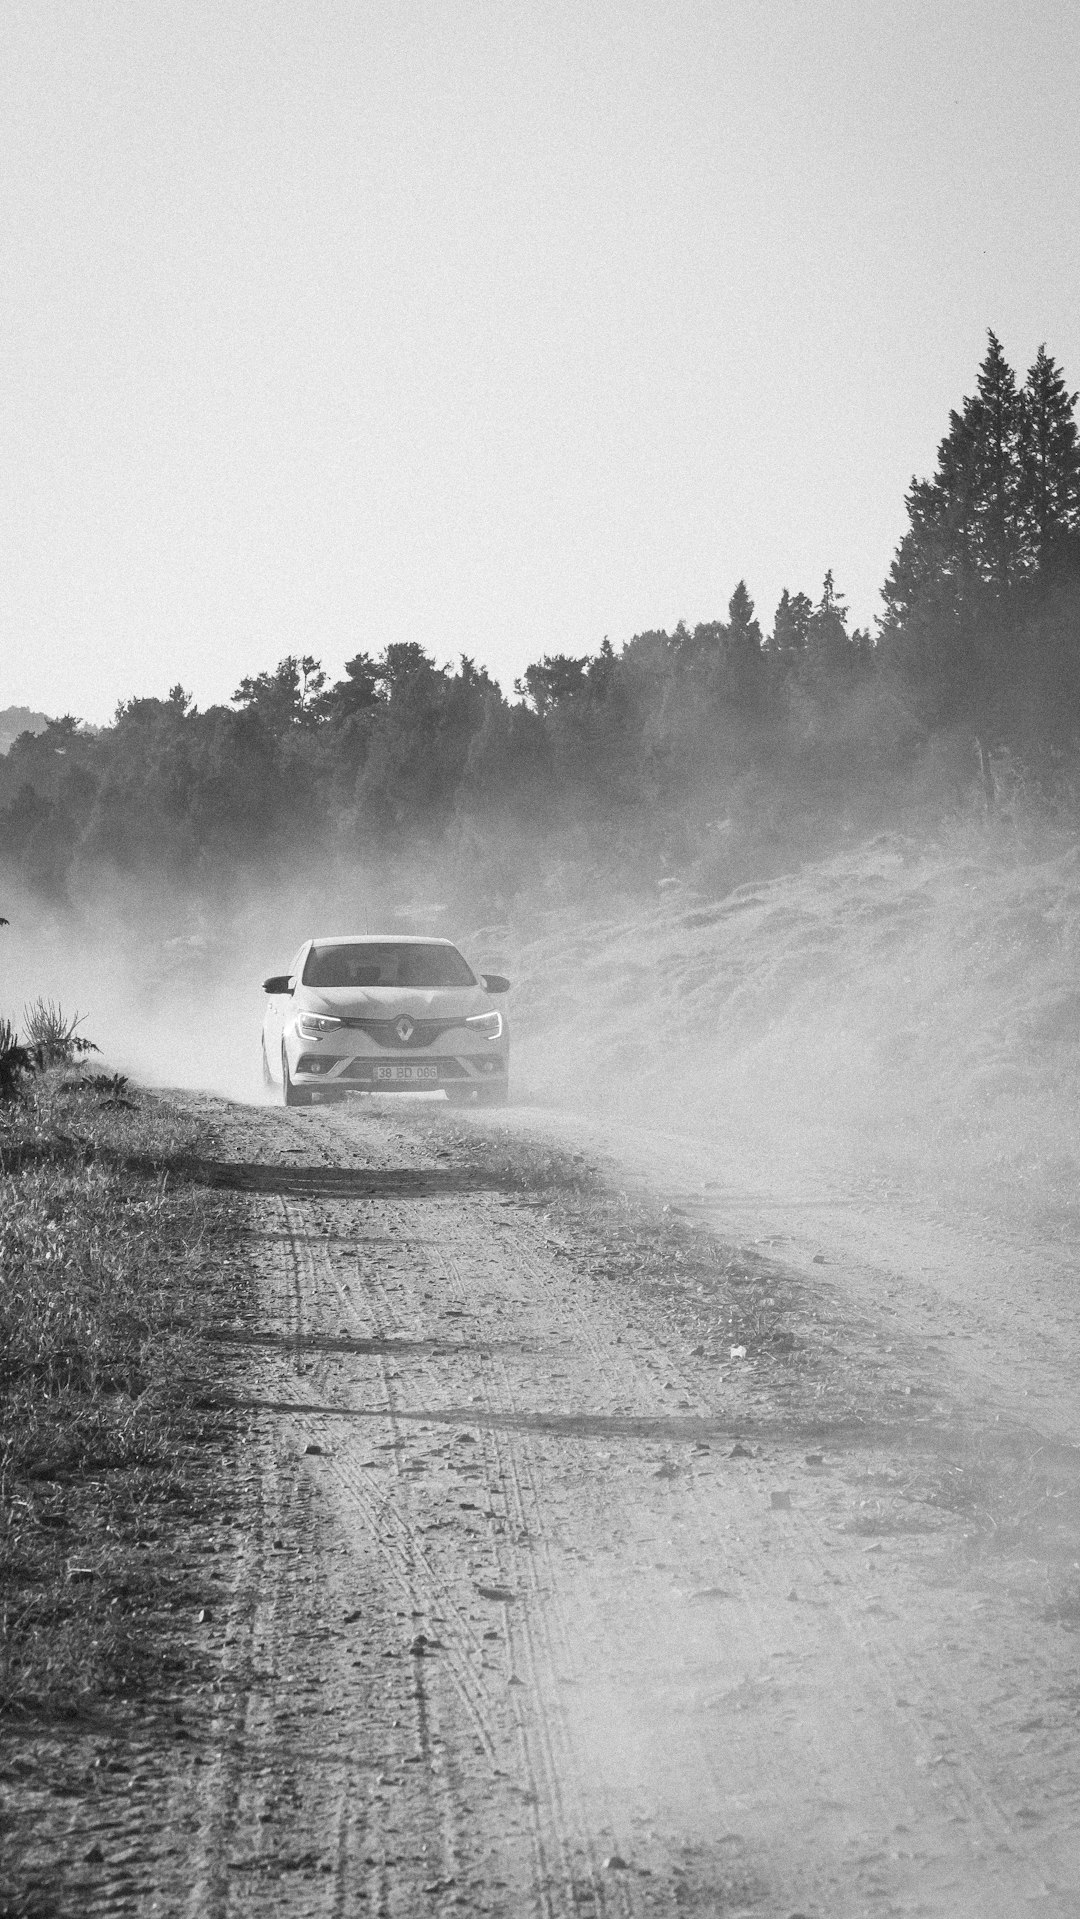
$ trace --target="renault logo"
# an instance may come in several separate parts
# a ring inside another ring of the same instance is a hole
[[[406,1016],[402,1016],[395,1022],[394,1031],[399,1041],[403,1044],[407,1044],[415,1031],[414,1023]]]

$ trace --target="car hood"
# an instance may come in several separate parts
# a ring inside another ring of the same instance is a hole
[[[392,987],[358,988],[317,988],[301,986],[294,991],[295,1010],[347,1018],[371,1020],[391,1020],[405,1014],[414,1020],[433,1019],[460,1019],[486,1011],[491,1006],[488,996],[480,986],[451,989],[408,989]]]

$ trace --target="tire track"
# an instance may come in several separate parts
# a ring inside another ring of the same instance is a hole
[[[517,1551],[495,1544],[497,1579],[509,1591],[526,1587],[533,1602],[518,1612],[504,1605],[504,1631],[515,1677],[522,1663],[528,1674],[528,1704],[516,1690],[513,1703],[523,1767],[536,1800],[536,1831],[544,1882],[550,1881],[549,1847],[554,1847],[559,1880],[568,1890],[573,1911],[582,1910],[576,1888],[574,1854],[585,1855],[590,1876],[589,1909],[606,1910],[603,1885],[559,1700],[557,1676],[542,1624],[546,1614],[531,1552],[524,1550],[524,1541],[544,1536],[538,1506],[527,1516],[517,1466],[517,1442],[491,1424],[486,1433],[497,1483],[511,1491],[519,1543]],[[505,1367],[480,1358],[479,1367],[484,1413],[516,1411]],[[473,1300],[459,1263],[463,1250],[460,1240],[453,1254],[446,1248],[441,1259],[454,1296],[466,1304]],[[550,1839],[545,1838],[540,1808],[549,1810]],[[522,1647],[524,1660],[514,1658],[515,1643]]]
[[[364,1482],[350,1474],[350,1486],[356,1503],[367,1509],[368,1521],[388,1553],[392,1571],[399,1577],[407,1560],[408,1572],[405,1583],[412,1594],[426,1598],[428,1610],[440,1609],[452,1616],[456,1636],[447,1649],[451,1676],[481,1740],[489,1763],[495,1771],[498,1754],[491,1724],[491,1700],[485,1691],[476,1687],[469,1661],[457,1651],[462,1642],[473,1656],[483,1659],[483,1644],[452,1588],[417,1545],[411,1520],[387,1499],[382,1508],[374,1506]],[[552,1919],[555,1911],[550,1897],[551,1865],[540,1817],[541,1785],[532,1762],[530,1747],[521,1732],[522,1711],[515,1694],[510,1692],[511,1707],[519,1730],[519,1752],[525,1783],[520,1794],[530,1813],[534,1863],[533,1884],[536,1909]],[[376,1273],[366,1277],[369,1298],[373,1291],[382,1302],[382,1309],[372,1320],[386,1332],[405,1323],[390,1299],[385,1281]],[[466,1298],[459,1271],[441,1238],[426,1242],[439,1250],[436,1264],[446,1272],[455,1298]],[[382,1372],[387,1418],[396,1439],[401,1434],[395,1416],[394,1384],[384,1363]],[[429,1360],[423,1369],[432,1386],[443,1387],[443,1378]],[[395,1536],[392,1547],[378,1529],[383,1517],[390,1518]],[[408,1495],[396,1450],[394,1454],[399,1497]],[[425,1280],[433,1277],[430,1262],[424,1268]]]
[[[523,1763],[536,1803],[550,1808],[552,1833],[561,1883],[568,1889],[573,1910],[608,1911],[610,1902],[581,1786],[581,1777],[561,1700],[558,1665],[565,1671],[570,1662],[568,1633],[561,1614],[556,1613],[561,1644],[558,1660],[553,1643],[551,1598],[558,1590],[529,1441],[490,1425],[487,1437],[497,1481],[507,1490],[518,1537],[531,1543],[529,1550],[496,1547],[496,1582],[528,1591],[531,1602],[521,1610],[507,1605],[504,1627],[514,1672],[527,1671],[528,1687],[512,1694]],[[439,1247],[438,1261],[451,1297],[475,1312],[475,1296],[463,1273],[463,1263],[486,1266],[489,1252],[481,1230],[460,1230],[433,1243]],[[478,1416],[512,1413],[518,1409],[506,1362],[490,1360],[481,1352],[477,1359],[484,1406]],[[533,1252],[525,1252],[523,1259],[515,1258],[516,1278],[523,1276],[538,1290],[545,1309],[549,1309],[550,1274]],[[611,1881],[614,1910],[628,1913],[636,1909],[625,1882]],[[583,1859],[588,1877],[587,1898],[580,1900],[576,1888]],[[538,1544],[544,1555],[545,1584],[538,1579],[533,1548]],[[433,1383],[441,1383],[435,1366],[425,1368]],[[598,1358],[596,1342],[589,1339],[588,1351]],[[542,1871],[550,1878],[545,1846]],[[575,1312],[567,1322],[574,1327],[580,1316]]]
[[[300,1485],[343,1555],[311,1536],[325,1592],[317,1619],[364,1617],[354,1637],[332,1631],[323,1654],[290,1663],[290,1622],[308,1601],[299,1574],[256,1596],[249,1658],[272,1668],[271,1694],[220,1725],[245,1751],[323,1737],[319,1784],[332,1862],[324,1881],[274,1881],[275,1919],[371,1910],[399,1919],[459,1908],[549,1919],[730,1911],[770,1919],[805,1911],[838,1919],[916,1910],[939,1919],[1011,1919],[1023,1910],[1070,1913],[1068,1808],[1077,1804],[1067,1702],[1080,1694],[1067,1640],[1056,1640],[1060,1734],[1034,1736],[1030,1761],[1019,1750],[1021,1698],[1028,1676],[1024,1640],[1038,1625],[1014,1611],[1004,1576],[983,1577],[986,1623],[973,1623],[981,1586],[960,1565],[961,1518],[944,1512],[934,1534],[867,1544],[857,1530],[860,1472],[958,1458],[963,1431],[882,1418],[856,1433],[836,1425],[836,1461],[807,1477],[805,1406],[764,1416],[773,1374],[717,1382],[635,1273],[594,1273],[525,1206],[437,1186],[356,1195],[343,1180],[306,1195],[299,1176],[251,1199],[269,1311],[291,1348],[252,1358],[278,1381],[277,1471],[265,1471],[266,1510],[303,1512]],[[366,1116],[261,1120],[256,1152],[375,1166],[432,1166],[423,1138]],[[213,1916],[264,1911],[268,1882],[222,1876],[231,1834],[254,1827],[271,1798],[223,1757],[213,1781],[218,1803],[204,1850],[217,1861]],[[272,1712],[295,1666],[341,1696],[351,1754],[336,1752],[325,1695],[305,1719]],[[835,1364],[854,1368],[872,1330],[863,1312]],[[753,1409],[756,1447],[717,1440]],[[670,1417],[673,1390],[709,1417]],[[632,1869],[605,1869],[606,1833]],[[403,1646],[416,1621],[430,1641],[415,1657]],[[838,1281],[831,1310],[839,1333],[844,1294]]]
[[[449,1621],[450,1627],[438,1659],[467,1715],[468,1722],[494,1776],[500,1776],[498,1732],[489,1690],[478,1684],[469,1658],[482,1661],[485,1648],[455,1590],[418,1543],[407,1478],[400,1468],[405,1443],[396,1419],[395,1381],[386,1360],[380,1357],[377,1368],[395,1472],[394,1492],[378,1496],[354,1456],[370,1438],[339,1439],[334,1449],[334,1472],[403,1599]],[[289,1255],[297,1273],[296,1296],[309,1298],[309,1318],[328,1302],[378,1337],[387,1337],[404,1324],[398,1303],[380,1270],[366,1269],[362,1275],[362,1310],[337,1269],[337,1261],[347,1256],[345,1234],[329,1244],[321,1233],[306,1231],[306,1208],[292,1200],[283,1203]],[[519,1733],[519,1760],[525,1781],[518,1794],[529,1813],[534,1860],[532,1877],[534,1909],[553,1918],[552,1881],[572,1881],[568,1857],[551,1858],[542,1809],[558,1801],[558,1774],[550,1759],[544,1778],[537,1774],[518,1693],[508,1690],[509,1706]],[[444,1241],[436,1240],[438,1268],[451,1279],[452,1296],[465,1298],[459,1269],[447,1255]],[[419,1235],[409,1232],[407,1217],[403,1235],[387,1234],[380,1239],[416,1247]],[[424,1366],[427,1378],[444,1385],[431,1361]],[[427,1281],[433,1278],[431,1262],[421,1268]],[[335,1390],[324,1367],[326,1394]],[[420,1751],[427,1757],[425,1735],[419,1734]],[[540,1674],[533,1691],[542,1698]],[[454,1804],[447,1798],[447,1816]]]

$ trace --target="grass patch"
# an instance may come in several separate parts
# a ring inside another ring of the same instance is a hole
[[[197,1145],[188,1125],[150,1096],[68,1068],[38,1075],[0,1118],[0,1718],[37,1727],[98,1713],[108,1702],[146,1697],[166,1681],[174,1654],[175,1620],[198,1596],[170,1543],[222,1495],[230,1435],[223,1415],[197,1411],[211,1363],[202,1333],[220,1314],[220,1246],[233,1232],[230,1198],[179,1182],[169,1166]],[[235,1263],[223,1267],[235,1285]]]

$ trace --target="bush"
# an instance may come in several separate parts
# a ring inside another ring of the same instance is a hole
[[[30,1050],[19,1042],[18,1034],[7,1019],[0,1017],[0,1103],[11,1101],[16,1097],[21,1081],[34,1068]]]
[[[23,1009],[28,1046],[41,1066],[70,1063],[76,1056],[101,1050],[91,1041],[77,1033],[83,1017],[76,1013],[69,1018],[56,1002],[39,998]]]

